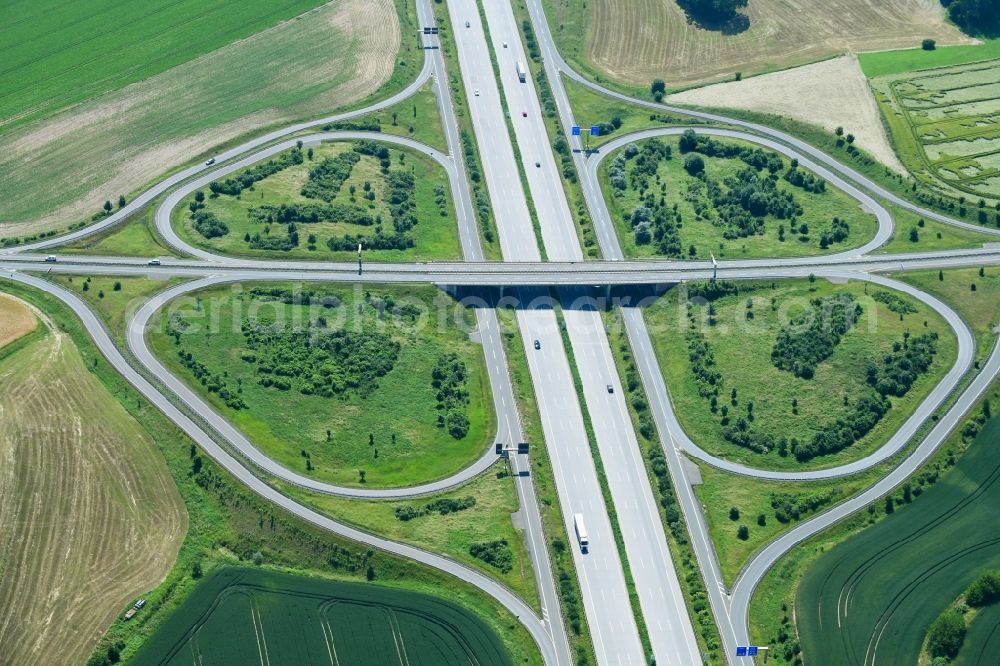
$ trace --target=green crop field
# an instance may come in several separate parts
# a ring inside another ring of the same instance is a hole
[[[986,198],[991,209],[993,202],[1000,200],[1000,83],[997,79],[997,70],[1000,60],[989,60],[911,73],[888,75],[871,80],[875,96],[890,129],[897,152],[907,167],[916,178],[944,193],[976,200]],[[979,223],[994,224],[1000,219],[996,211],[983,209],[978,214]]]
[[[996,449],[1000,442],[1000,419],[989,422],[955,467],[921,495],[914,503],[821,556],[805,575],[797,593],[796,616],[804,656],[822,655],[823,664],[916,663],[927,626],[984,570],[1000,567],[1000,536],[988,526],[994,522],[1000,495],[1000,458]]]
[[[496,633],[472,614],[448,601],[399,589],[331,581],[260,570],[228,568],[208,576],[147,642],[130,663],[139,664],[239,663],[244,664],[422,664],[441,666],[468,664],[503,665],[512,664]]]
[[[982,610],[973,618],[961,648],[954,662],[956,666],[991,666],[996,663],[997,656],[1000,652],[1000,605],[995,604]]]
[[[88,0],[80,3],[61,3],[55,12],[49,3],[35,3],[40,11],[52,15],[111,9],[94,17],[97,27],[83,20],[84,30],[103,30],[101,40],[78,45],[84,52],[67,56],[96,67],[77,94],[84,96],[67,106],[60,100],[51,114],[36,121],[3,127],[0,137],[0,237],[20,237],[62,228],[91,218],[107,200],[116,201],[121,194],[129,198],[171,170],[213,154],[219,147],[238,144],[249,136],[302,119],[319,118],[358,103],[382,89],[387,95],[411,81],[423,58],[415,39],[400,39],[415,26],[415,6],[402,0],[348,0],[326,3],[300,17],[279,22],[276,10],[287,20],[307,7],[321,4],[312,0],[282,0],[278,3],[180,2],[159,5],[153,12],[143,3]],[[19,37],[5,55],[27,48],[60,52],[59,44],[74,44],[64,33],[52,35],[28,19],[16,25]],[[153,24],[177,22],[176,31],[164,37],[132,35],[133,23],[116,23],[114,11],[145,13]],[[0,89],[30,95],[44,75],[36,72]],[[119,48],[134,68],[108,67],[116,51],[106,55],[103,39]],[[242,40],[225,31],[231,17],[244,22],[252,16]],[[156,51],[179,49],[186,61],[155,60]],[[211,30],[206,30],[200,14],[213,10],[227,18],[209,15]],[[213,49],[191,60],[201,47]]]
[[[955,337],[943,320],[926,306],[902,294],[856,282],[837,284],[799,280],[774,283],[740,283],[739,290],[687,307],[688,298],[705,297],[704,282],[673,290],[646,309],[646,317],[677,415],[689,436],[708,452],[756,467],[793,470],[835,466],[870,453],[886,441],[953,363],[955,356]],[[876,389],[867,379],[870,366],[880,375],[890,372],[884,358],[890,354],[899,360],[905,342],[936,333],[936,352],[925,372],[916,374],[908,390],[890,395],[888,409],[867,423],[868,430],[850,425],[855,432],[867,433],[852,443],[810,451],[806,443],[837,429],[839,420],[852,420],[872,405],[860,401]],[[837,302],[861,306],[861,314],[839,340],[832,343],[809,377],[778,367],[772,355],[782,350],[777,344],[786,330],[799,332],[789,337],[815,349],[821,337],[811,328],[796,323],[803,319],[832,328],[836,321],[829,308]],[[801,455],[793,451],[792,438],[807,447]],[[813,309],[812,299],[822,299],[821,314]]]
[[[385,486],[411,485],[447,476],[481,456],[496,426],[482,348],[467,337],[475,325],[473,311],[462,309],[436,289],[427,286],[253,285],[244,287],[227,285],[196,293],[167,307],[167,312],[150,332],[150,345],[170,369],[188,381],[262,449],[288,467],[334,483]],[[437,382],[435,373],[443,360],[448,367],[443,381]]]
[[[460,258],[458,230],[447,174],[435,161],[414,151],[368,141],[327,143],[313,149],[291,150],[218,180],[224,186],[280,160],[287,165],[241,190],[239,185],[215,196],[209,188],[192,195],[174,210],[173,223],[184,238],[198,246],[225,254],[255,257],[355,261],[357,244],[363,244],[366,259],[374,261],[406,261]],[[341,165],[342,171],[321,189],[308,189],[316,181],[312,178],[329,164]],[[198,223],[205,215],[214,216],[223,225]],[[358,150],[384,150],[384,159]],[[205,197],[202,204],[197,204],[196,197]]]
[[[5,20],[0,29],[0,58],[5,62],[0,77],[0,127],[5,130],[93,96],[148,77],[283,21],[323,3],[319,0],[253,0],[237,3],[221,0],[181,0],[154,8],[137,1],[89,0],[74,2],[35,2],[20,0],[7,4],[4,11]]]
[[[720,150],[742,150],[771,160],[775,178],[769,178],[769,169],[756,170],[739,158],[696,154],[704,163],[704,173],[694,176],[685,169],[685,160],[693,153],[681,154],[679,138],[665,137],[627,146],[606,157],[599,175],[602,187],[626,257],[666,256],[707,259],[712,253],[718,258],[775,257],[828,254],[859,246],[874,236],[877,219],[862,210],[852,198],[824,183],[822,191],[810,191],[794,185],[783,176],[787,173],[813,179],[813,175],[800,168],[792,169],[789,160],[744,142],[712,140],[711,145]],[[759,206],[753,199],[735,194],[743,190],[762,192],[770,198]],[[833,222],[837,217],[845,226]]]

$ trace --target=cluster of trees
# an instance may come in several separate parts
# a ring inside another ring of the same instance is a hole
[[[848,447],[868,433],[892,406],[889,400],[873,391],[862,395],[854,404],[852,411],[847,415],[837,419],[832,423],[828,424],[809,441],[793,446],[793,452],[797,460],[805,461],[817,456],[835,453]]]
[[[748,0],[678,0],[678,4],[695,20],[703,21],[713,25],[731,20],[736,14],[738,9],[748,6]]]
[[[319,199],[330,202],[337,196],[343,184],[350,176],[354,166],[360,159],[360,154],[354,151],[342,153],[333,157],[324,158],[309,171],[308,180],[301,189],[301,195],[308,198]]]
[[[366,291],[364,295],[365,302],[375,310],[379,319],[383,320],[386,312],[389,312],[398,317],[404,318],[413,321],[422,314],[422,310],[417,306],[411,303],[397,304],[395,300],[389,295],[383,296]]]
[[[359,245],[368,250],[404,250],[416,246],[413,238],[408,234],[385,234],[379,227],[373,235],[346,235],[342,237],[332,237],[327,240],[327,246],[332,251],[355,251]]]
[[[812,494],[797,497],[787,493],[772,493],[770,497],[770,504],[778,521],[784,524],[793,521],[798,521],[801,517],[815,512],[833,502],[837,496],[837,490],[831,490],[824,493]]]
[[[683,253],[679,233],[680,213],[676,211],[677,205],[668,206],[664,197],[657,198],[650,192],[642,204],[627,215],[626,219],[632,229],[634,238],[637,245],[644,245],[655,244],[657,254],[668,256],[679,256]]]
[[[191,353],[179,348],[178,356],[182,365],[187,368],[202,385],[211,393],[216,393],[225,403],[229,407],[235,410],[246,409],[247,405],[240,395],[241,391],[240,386],[235,390],[230,389],[225,378],[221,375],[210,372],[206,366],[195,359]]]
[[[194,229],[207,239],[224,236],[230,232],[228,226],[213,213],[205,210],[205,196],[203,192],[199,191],[195,193],[194,200],[189,203],[189,216],[193,223]]]
[[[395,170],[386,174],[386,199],[392,219],[394,228],[397,233],[403,233],[411,230],[418,222],[416,214],[416,203],[413,196],[415,181],[413,173],[409,171]]]
[[[469,554],[476,558],[505,573],[511,572],[513,565],[513,554],[506,539],[492,540],[494,541],[472,543],[469,547]]]
[[[287,226],[285,235],[278,235],[270,236],[270,226],[265,226],[263,234],[257,232],[252,235],[248,233],[243,237],[252,249],[275,251],[289,251],[299,245],[299,235],[295,224],[291,223]]]
[[[772,175],[764,175],[751,168],[743,168],[735,174],[724,179],[725,189],[715,180],[703,175],[708,197],[715,209],[717,217],[712,223],[724,227],[723,236],[728,239],[743,238],[764,233],[764,216],[771,215],[779,219],[788,219],[802,214],[802,209],[792,193],[778,188],[776,178]]]
[[[894,293],[882,290],[878,290],[872,294],[872,298],[876,301],[886,306],[886,308],[895,313],[903,315],[917,312],[917,308],[909,302]]]
[[[808,192],[817,193],[821,193],[826,191],[826,183],[825,179],[798,169],[798,164],[797,160],[793,159],[788,169],[783,176],[787,182]]]
[[[903,335],[903,341],[894,343],[892,352],[883,358],[881,367],[873,363],[867,369],[867,383],[882,395],[901,397],[906,394],[920,375],[925,373],[932,363],[937,351],[938,333],[925,333],[911,340],[908,330]]]
[[[947,8],[949,18],[969,34],[993,37],[1000,35],[1000,14],[995,0],[941,0],[941,4]]]
[[[835,216],[832,220],[830,231],[824,231],[821,235],[819,244],[822,249],[826,249],[830,244],[844,242],[849,236],[850,230],[849,225],[846,221]]]
[[[833,296],[811,301],[809,310],[780,331],[771,355],[772,363],[778,368],[792,373],[796,376],[806,379],[812,378],[817,365],[828,357],[839,343],[842,337],[854,324],[862,312],[861,306],[854,301],[854,297],[845,291]]]
[[[733,159],[739,159],[749,166],[757,170],[767,169],[769,173],[775,174],[784,167],[784,163],[780,155],[772,151],[766,151],[760,148],[748,146],[743,146],[724,141],[720,141],[706,135],[700,135],[689,129],[684,132],[678,141],[678,148],[682,154],[696,152],[706,156]]]
[[[468,132],[463,130],[461,136],[466,167],[472,184],[473,199],[483,238],[488,242],[493,242],[494,236],[490,223],[491,209],[488,195],[480,185],[481,176],[472,139]]]
[[[965,620],[961,612],[956,609],[950,609],[939,616],[928,628],[927,649],[932,657],[940,657],[951,659],[957,655],[963,643],[966,632]]]
[[[256,222],[265,224],[274,223],[282,224],[297,223],[341,222],[361,226],[372,226],[376,221],[366,209],[353,205],[338,203],[284,203],[279,205],[265,204],[250,207],[247,212],[248,218]]]
[[[237,175],[224,180],[212,182],[209,187],[214,195],[225,194],[232,196],[239,195],[243,190],[251,187],[257,182],[294,165],[302,164],[304,160],[301,150],[295,148],[269,160],[265,163],[252,167]]]
[[[981,607],[994,604],[1000,601],[1000,570],[991,570],[980,575],[967,589],[965,593],[965,600],[968,605],[974,607]]]
[[[446,429],[454,439],[462,439],[467,435],[470,423],[466,413],[469,396],[467,385],[467,369],[465,363],[454,353],[440,355],[432,373],[432,385],[436,390],[438,417],[438,426]]]
[[[241,327],[249,351],[241,355],[244,361],[255,366],[259,383],[263,386],[287,390],[295,386],[302,394],[329,397],[354,392],[364,398],[378,387],[378,380],[393,369],[400,350],[400,344],[384,333],[375,330],[357,331],[334,330],[328,331],[319,326],[294,327],[289,324],[268,323],[248,318],[243,320]]]
[[[309,305],[313,303],[317,303],[328,309],[338,308],[341,304],[341,300],[338,296],[313,290],[302,290],[274,287],[256,287],[247,292],[249,296],[263,300],[280,302],[291,305]]]
[[[476,499],[471,496],[459,499],[448,499],[444,498],[435,500],[426,504],[422,507],[412,506],[408,505],[398,506],[394,508],[394,514],[397,519],[405,522],[415,518],[434,513],[445,515],[465,510],[476,505]]]

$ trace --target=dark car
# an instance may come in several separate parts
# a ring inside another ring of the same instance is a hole
[[[612,385],[608,383],[607,388],[607,392],[610,394],[614,392],[614,389]]]
[[[535,349],[537,350],[540,349],[540,341],[537,339],[535,339],[533,344]]]

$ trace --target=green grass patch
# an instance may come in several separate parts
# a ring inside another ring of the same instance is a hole
[[[57,249],[58,253],[76,255],[149,257],[177,256],[177,253],[167,247],[160,239],[154,228],[153,216],[158,202],[152,202],[137,215],[121,224],[117,224],[104,231],[80,239]]]
[[[460,258],[457,222],[446,172],[430,158],[408,149],[375,142],[378,149],[388,149],[387,158],[357,153],[353,149],[373,142],[331,142],[315,148],[302,150],[302,162],[284,167],[235,193],[212,196],[210,187],[190,195],[173,212],[173,223],[182,237],[197,246],[227,255],[337,261],[356,260],[356,243],[363,244],[367,261],[410,261]],[[356,158],[327,188],[315,190],[311,176],[332,160]],[[296,153],[292,150],[217,181],[223,189],[243,176]],[[281,206],[319,210],[317,215],[280,217]],[[218,223],[199,225],[197,215],[212,215]],[[411,179],[412,183],[396,189],[394,179]],[[275,211],[269,215],[254,211]],[[202,205],[196,212],[190,207]]]
[[[75,276],[55,274],[47,276],[53,282],[75,292],[91,306],[104,322],[111,336],[120,346],[124,345],[127,322],[138,308],[152,295],[184,280],[181,279],[152,279],[136,277],[96,275],[92,276]]]
[[[739,158],[680,154],[681,138],[665,137],[638,142],[632,147],[626,146],[606,157],[599,174],[602,189],[626,257],[666,256],[706,259],[712,254],[720,258],[774,257],[828,254],[859,246],[874,236],[877,226],[875,217],[864,212],[852,198],[827,184],[824,191],[809,191],[791,184],[783,176],[790,171],[791,161],[769,151],[758,152],[768,155],[777,169],[773,198],[785,200],[780,209],[734,206],[747,223],[738,226],[729,221],[738,219],[734,214],[723,215],[722,203],[716,205],[716,187],[721,195],[747,187],[766,193],[768,170],[756,172]],[[703,162],[703,174],[693,176],[684,165],[690,155]],[[725,140],[713,141],[714,145],[755,150],[751,143]],[[760,185],[738,183],[733,179],[750,172],[755,173]],[[840,232],[835,217],[847,224],[846,237]],[[797,167],[793,172],[810,179],[811,174]],[[664,147],[656,156],[651,152],[654,146]]]
[[[439,111],[431,83],[427,83],[411,97],[392,106],[357,118],[324,126],[323,130],[349,130],[353,129],[382,132],[414,139],[439,150],[444,153],[448,152]]]
[[[454,308],[454,304],[438,290],[428,286],[392,287],[308,286],[310,305],[283,303],[297,298],[291,285],[254,285],[243,287],[227,285],[199,292],[166,309],[173,313],[158,318],[149,335],[150,346],[171,370],[188,381],[268,455],[288,467],[329,482],[348,485],[409,486],[448,476],[481,456],[496,429],[483,349],[464,332],[474,330],[474,313],[464,309],[440,324],[422,308]],[[465,379],[458,390],[467,392],[467,400],[450,405],[433,384],[436,365],[451,354],[464,365]],[[453,433],[452,412],[467,418],[465,433],[457,438]],[[263,328],[251,335],[242,331],[244,322],[267,326],[278,323],[275,333]]]
[[[877,250],[877,253],[893,254],[897,253],[924,252],[956,249],[979,248],[985,243],[997,242],[1000,238],[985,234],[926,219],[908,210],[889,205],[888,207],[895,220],[895,229],[892,237],[887,243]]]
[[[822,653],[825,664],[853,664],[871,648],[870,641],[884,631],[875,656],[897,663],[917,663],[927,625],[983,571],[1000,566],[1000,538],[981,529],[994,516],[1000,485],[995,483],[1000,471],[995,447],[1000,439],[1000,420],[992,420],[986,426],[955,467],[921,495],[916,502],[820,557],[805,575],[797,592],[796,613],[805,656]]]
[[[927,51],[920,48],[864,53],[858,55],[859,62],[865,75],[870,78],[893,74],[899,74],[921,70],[968,63],[1000,57],[1000,39],[985,39],[981,45],[963,45],[938,47],[932,51]]]
[[[195,588],[200,580],[193,575],[196,568],[206,575],[219,566],[254,561],[258,552],[264,565],[342,580],[367,581],[369,567],[374,570],[376,583],[445,597],[470,609],[497,632],[515,663],[541,664],[541,659],[528,633],[505,609],[481,592],[445,574],[332,535],[311,526],[260,499],[203,456],[183,433],[127,384],[98,351],[77,318],[64,304],[45,294],[19,284],[4,282],[4,290],[29,301],[44,311],[73,339],[87,367],[148,433],[152,433],[189,513],[189,530],[173,568],[161,584],[143,596],[148,600],[143,612],[129,622],[116,620],[95,650],[95,659],[104,659],[112,646],[126,661]],[[193,473],[194,459],[202,459],[200,472]]]
[[[1000,271],[993,267],[974,268],[952,269],[945,271],[920,271],[899,274],[895,277],[911,284],[941,299],[953,308],[971,328],[977,340],[977,362],[981,362],[991,352],[996,335],[993,330],[1000,322]]]
[[[904,295],[893,294],[915,310],[901,316],[873,298],[876,292],[893,293],[877,287],[866,288],[864,283],[833,284],[823,281],[800,280],[774,283],[740,283],[741,292],[721,297],[705,305],[692,305],[694,333],[690,330],[685,303],[689,295],[682,289],[672,290],[646,310],[646,317],[679,420],[691,438],[708,453],[755,467],[791,470],[836,466],[869,454],[884,443],[940,379],[953,362],[956,351],[955,337],[941,317],[924,305]],[[869,364],[877,364],[901,342],[906,331],[915,338],[925,333],[938,334],[937,353],[927,372],[919,376],[904,397],[891,397],[892,408],[860,440],[838,452],[799,462],[790,448],[783,456],[779,445],[761,454],[725,438],[725,428],[739,427],[740,419],[748,422],[750,430],[768,435],[777,442],[784,438],[807,442],[839,418],[848,418],[854,411],[856,399],[870,390],[865,378]],[[804,316],[812,299],[836,297],[848,295],[863,308],[861,316],[817,366],[810,380],[776,368],[771,355],[784,324]],[[720,374],[715,411],[705,390],[713,389],[696,377],[689,344],[692,333],[707,343],[714,362],[706,366]],[[721,420],[728,415],[729,421],[725,427]]]
[[[472,613],[451,602],[423,594],[355,583],[340,582],[239,567],[225,567],[208,576],[131,661],[137,664],[181,664],[195,658],[213,663],[273,660],[277,663],[306,663],[328,659],[335,652],[334,663],[388,663],[416,658],[429,658],[442,665],[474,663],[496,665],[513,663],[496,633]]]
[[[498,465],[476,479],[445,493],[410,500],[390,501],[355,500],[311,493],[285,483],[276,482],[282,492],[336,519],[399,541],[406,542],[465,563],[499,580],[513,590],[539,613],[538,593],[534,574],[521,531],[515,528],[510,515],[519,511],[519,503],[512,479],[503,466]],[[505,540],[513,556],[511,568],[491,566],[469,553],[472,545],[501,539]]]

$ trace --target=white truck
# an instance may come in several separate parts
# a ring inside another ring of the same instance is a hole
[[[526,70],[524,64],[520,61],[516,61],[516,69],[519,80],[522,83],[526,81]]]
[[[574,524],[579,546],[583,553],[588,553],[589,539],[582,513],[574,513]]]

